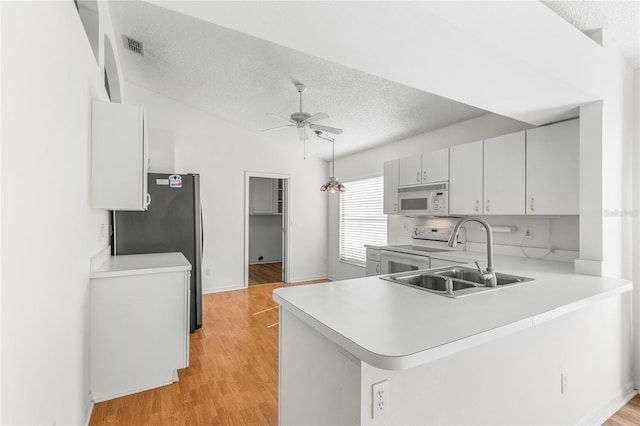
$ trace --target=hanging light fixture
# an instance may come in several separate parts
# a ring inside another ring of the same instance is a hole
[[[335,176],[335,139],[323,136],[321,131],[315,130],[317,137],[332,142],[332,175],[326,183],[321,186],[320,190],[323,192],[329,192],[333,193],[340,192],[345,192],[346,190],[345,186],[339,182],[339,181]]]

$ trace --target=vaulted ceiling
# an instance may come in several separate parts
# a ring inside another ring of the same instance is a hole
[[[319,19],[315,22],[305,15],[296,23],[300,38],[289,43],[278,43],[221,25],[195,16],[206,17],[211,8],[234,7],[227,2],[185,2],[173,8],[187,7],[198,12],[183,14],[164,6],[166,2],[114,1],[109,3],[117,38],[125,35],[143,43],[144,56],[125,50],[124,43],[117,43],[126,81],[213,114],[229,122],[274,139],[297,139],[297,132],[292,128],[266,132],[262,130],[286,124],[286,118],[300,109],[298,93],[293,83],[303,83],[308,87],[303,96],[302,110],[308,113],[325,112],[329,118],[317,123],[343,129],[344,133],[336,137],[336,156],[343,155],[430,131],[489,113],[483,108],[440,96],[415,85],[401,84],[400,79],[384,78],[318,55],[311,49],[297,48],[304,36],[331,37],[333,22]],[[309,144],[310,152],[322,158],[330,158],[330,148],[325,144]],[[281,6],[281,3],[259,2],[255,7]],[[410,63],[404,64],[394,61],[393,67],[412,67]],[[371,51],[370,46],[362,45],[363,55]],[[549,7],[558,9],[557,2],[547,2]],[[249,7],[247,2],[239,2],[236,7]],[[570,104],[559,115],[571,108]],[[497,107],[492,113],[501,113]],[[404,42],[399,34],[398,43]]]

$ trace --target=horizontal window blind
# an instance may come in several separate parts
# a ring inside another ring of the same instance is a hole
[[[345,183],[346,192],[341,193],[340,210],[340,259],[348,262],[352,262],[365,265],[366,255],[365,244],[372,245],[385,245],[387,240],[387,219],[383,211],[383,176],[360,180]]]

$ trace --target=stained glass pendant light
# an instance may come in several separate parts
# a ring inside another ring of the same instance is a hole
[[[328,192],[332,193],[341,192],[345,192],[346,190],[345,186],[339,182],[338,178],[335,177],[335,141],[333,138],[323,137],[321,131],[316,130],[315,132],[318,137],[332,142],[332,175],[326,183],[321,186],[320,190],[323,192]]]

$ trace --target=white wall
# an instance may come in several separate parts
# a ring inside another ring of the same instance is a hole
[[[281,141],[273,142],[256,133],[239,128],[216,117],[135,85],[126,84],[127,102],[147,109],[149,128],[171,129],[174,136],[176,173],[200,173],[205,235],[203,261],[203,269],[211,268],[211,275],[203,274],[203,292],[211,292],[241,288],[244,284],[245,171],[263,172],[289,175],[290,211],[289,221],[290,241],[290,281],[295,282],[327,277],[326,257],[327,249],[327,196],[318,190],[327,177],[327,162],[310,156],[303,160],[302,146],[297,139],[284,136]]]
[[[249,263],[268,262],[282,261],[282,225],[283,215],[249,215]]]
[[[480,117],[430,132],[364,151],[348,156],[336,159],[336,174],[343,183],[353,179],[383,175],[383,162],[420,153],[501,135],[528,129],[534,126],[494,114],[487,114]],[[329,276],[333,279],[345,279],[365,276],[364,268],[345,263],[339,260],[339,197],[336,193],[330,196],[329,209],[329,240],[328,244]],[[398,219],[388,216],[388,234],[390,239],[389,243],[397,243],[396,226]],[[412,225],[415,220],[411,219]]]
[[[2,401],[2,424],[20,425],[85,424],[91,409],[88,370],[88,309],[90,258],[107,246],[108,240],[100,238],[100,225],[108,222],[107,211],[90,209],[90,107],[92,98],[107,100],[102,72],[97,63],[73,2],[1,2],[2,14],[2,208],[1,263],[2,285]],[[111,28],[108,7],[100,4],[101,35]]]

